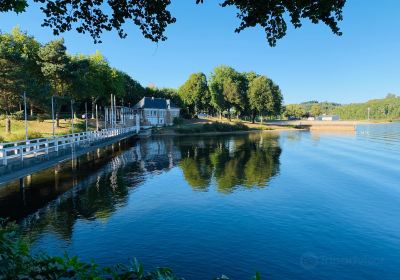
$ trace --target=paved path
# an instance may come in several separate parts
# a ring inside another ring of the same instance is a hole
[[[121,135],[99,142],[93,143],[93,145],[87,146],[76,147],[73,149],[70,148],[62,150],[58,152],[52,152],[37,158],[25,159],[22,163],[19,159],[15,162],[11,162],[6,166],[0,166],[0,186],[5,183],[19,179],[31,174],[51,167],[62,162],[64,162],[80,156],[89,152],[91,152],[99,148],[113,144],[121,140],[132,137],[139,137],[135,132],[125,134]]]

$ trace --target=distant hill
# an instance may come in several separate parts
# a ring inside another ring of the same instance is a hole
[[[368,118],[368,108],[370,108],[370,119],[379,120],[377,119],[395,120],[400,119],[400,96],[396,96],[395,94],[388,94],[385,98],[377,99],[373,99],[363,103],[339,104],[340,103],[327,102],[309,101],[297,104],[301,106],[304,112],[304,116],[313,116],[313,112],[319,111],[323,114],[330,114],[339,115],[341,120],[363,120]],[[319,110],[314,109],[319,106]]]
[[[300,104],[305,112],[311,115],[311,109],[313,105],[317,105],[320,107],[322,114],[331,114],[329,113],[337,107],[342,105],[341,104],[332,102],[324,101],[325,102],[312,101],[308,101]]]
[[[396,96],[395,94],[389,94],[384,98],[380,99],[376,99],[370,100],[364,103],[355,103],[339,106],[333,109],[332,113],[339,115],[343,119],[367,119],[368,113],[368,108],[370,108],[370,119],[400,119],[400,96]]]

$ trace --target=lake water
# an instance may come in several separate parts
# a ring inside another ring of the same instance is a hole
[[[0,188],[0,215],[17,219],[25,236],[32,240],[34,252],[42,250],[54,254],[62,254],[66,251],[87,260],[93,259],[102,264],[126,263],[135,256],[148,270],[160,265],[170,267],[179,276],[189,279],[208,279],[225,274],[234,279],[250,279],[258,270],[265,279],[400,279],[400,124],[359,126],[355,133],[315,133],[299,131],[256,133],[232,136],[157,138],[123,142],[103,151],[90,154],[72,163],[67,163],[26,178],[22,190],[16,182]]]

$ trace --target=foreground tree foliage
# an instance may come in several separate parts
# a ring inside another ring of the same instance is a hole
[[[154,0],[150,1],[132,0],[106,0],[87,1],[65,0],[33,0],[39,4],[45,17],[42,25],[50,27],[55,35],[74,29],[80,33],[89,33],[96,42],[100,42],[102,32],[116,30],[121,38],[125,38],[127,34],[124,30],[124,24],[129,22],[139,27],[144,37],[155,42],[166,40],[165,31],[168,25],[177,22],[167,7],[171,4],[171,0]],[[342,10],[347,0],[306,0],[298,1],[276,0],[223,0],[218,4],[222,7],[235,7],[238,11],[236,15],[240,21],[240,25],[234,30],[238,33],[248,28],[258,26],[264,29],[268,41],[271,46],[276,46],[276,41],[286,35],[287,28],[286,15],[290,18],[290,22],[296,28],[302,27],[302,19],[307,19],[315,24],[322,22],[328,26],[335,35],[342,35],[337,23],[342,20]],[[0,12],[14,11],[23,13],[28,5],[28,0],[2,0],[0,4]],[[205,0],[195,0],[196,4],[201,4]]]
[[[158,268],[149,272],[145,272],[143,265],[137,262],[136,259],[128,265],[119,264],[111,267],[101,267],[94,262],[88,263],[80,261],[76,256],[73,257],[66,255],[62,257],[44,254],[34,255],[30,254],[29,244],[18,235],[16,224],[7,224],[5,220],[0,220],[0,279],[99,279],[121,279],[144,280],[174,280],[183,279],[178,277],[168,268]],[[261,279],[259,273],[252,279]],[[229,279],[227,276],[223,276],[215,279]]]

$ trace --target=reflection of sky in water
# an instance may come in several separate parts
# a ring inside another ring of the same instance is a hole
[[[22,194],[17,186],[12,184],[0,190],[0,209],[3,216],[11,207],[15,217],[28,216],[21,220],[22,229],[35,243],[35,249],[59,254],[63,249],[87,259],[93,258],[103,264],[126,262],[133,257],[140,259],[149,269],[156,266],[169,266],[187,279],[210,279],[223,273],[230,275],[234,279],[248,279],[256,270],[271,279],[397,279],[400,274],[400,228],[396,214],[400,209],[400,199],[398,170],[400,155],[400,125],[392,124],[380,126],[362,126],[354,133],[314,133],[294,131],[217,137],[156,138],[128,143],[119,150],[105,152],[99,157],[89,155],[79,160],[77,173],[71,173],[69,165],[61,166],[58,175],[51,170],[32,176],[30,186]]]

